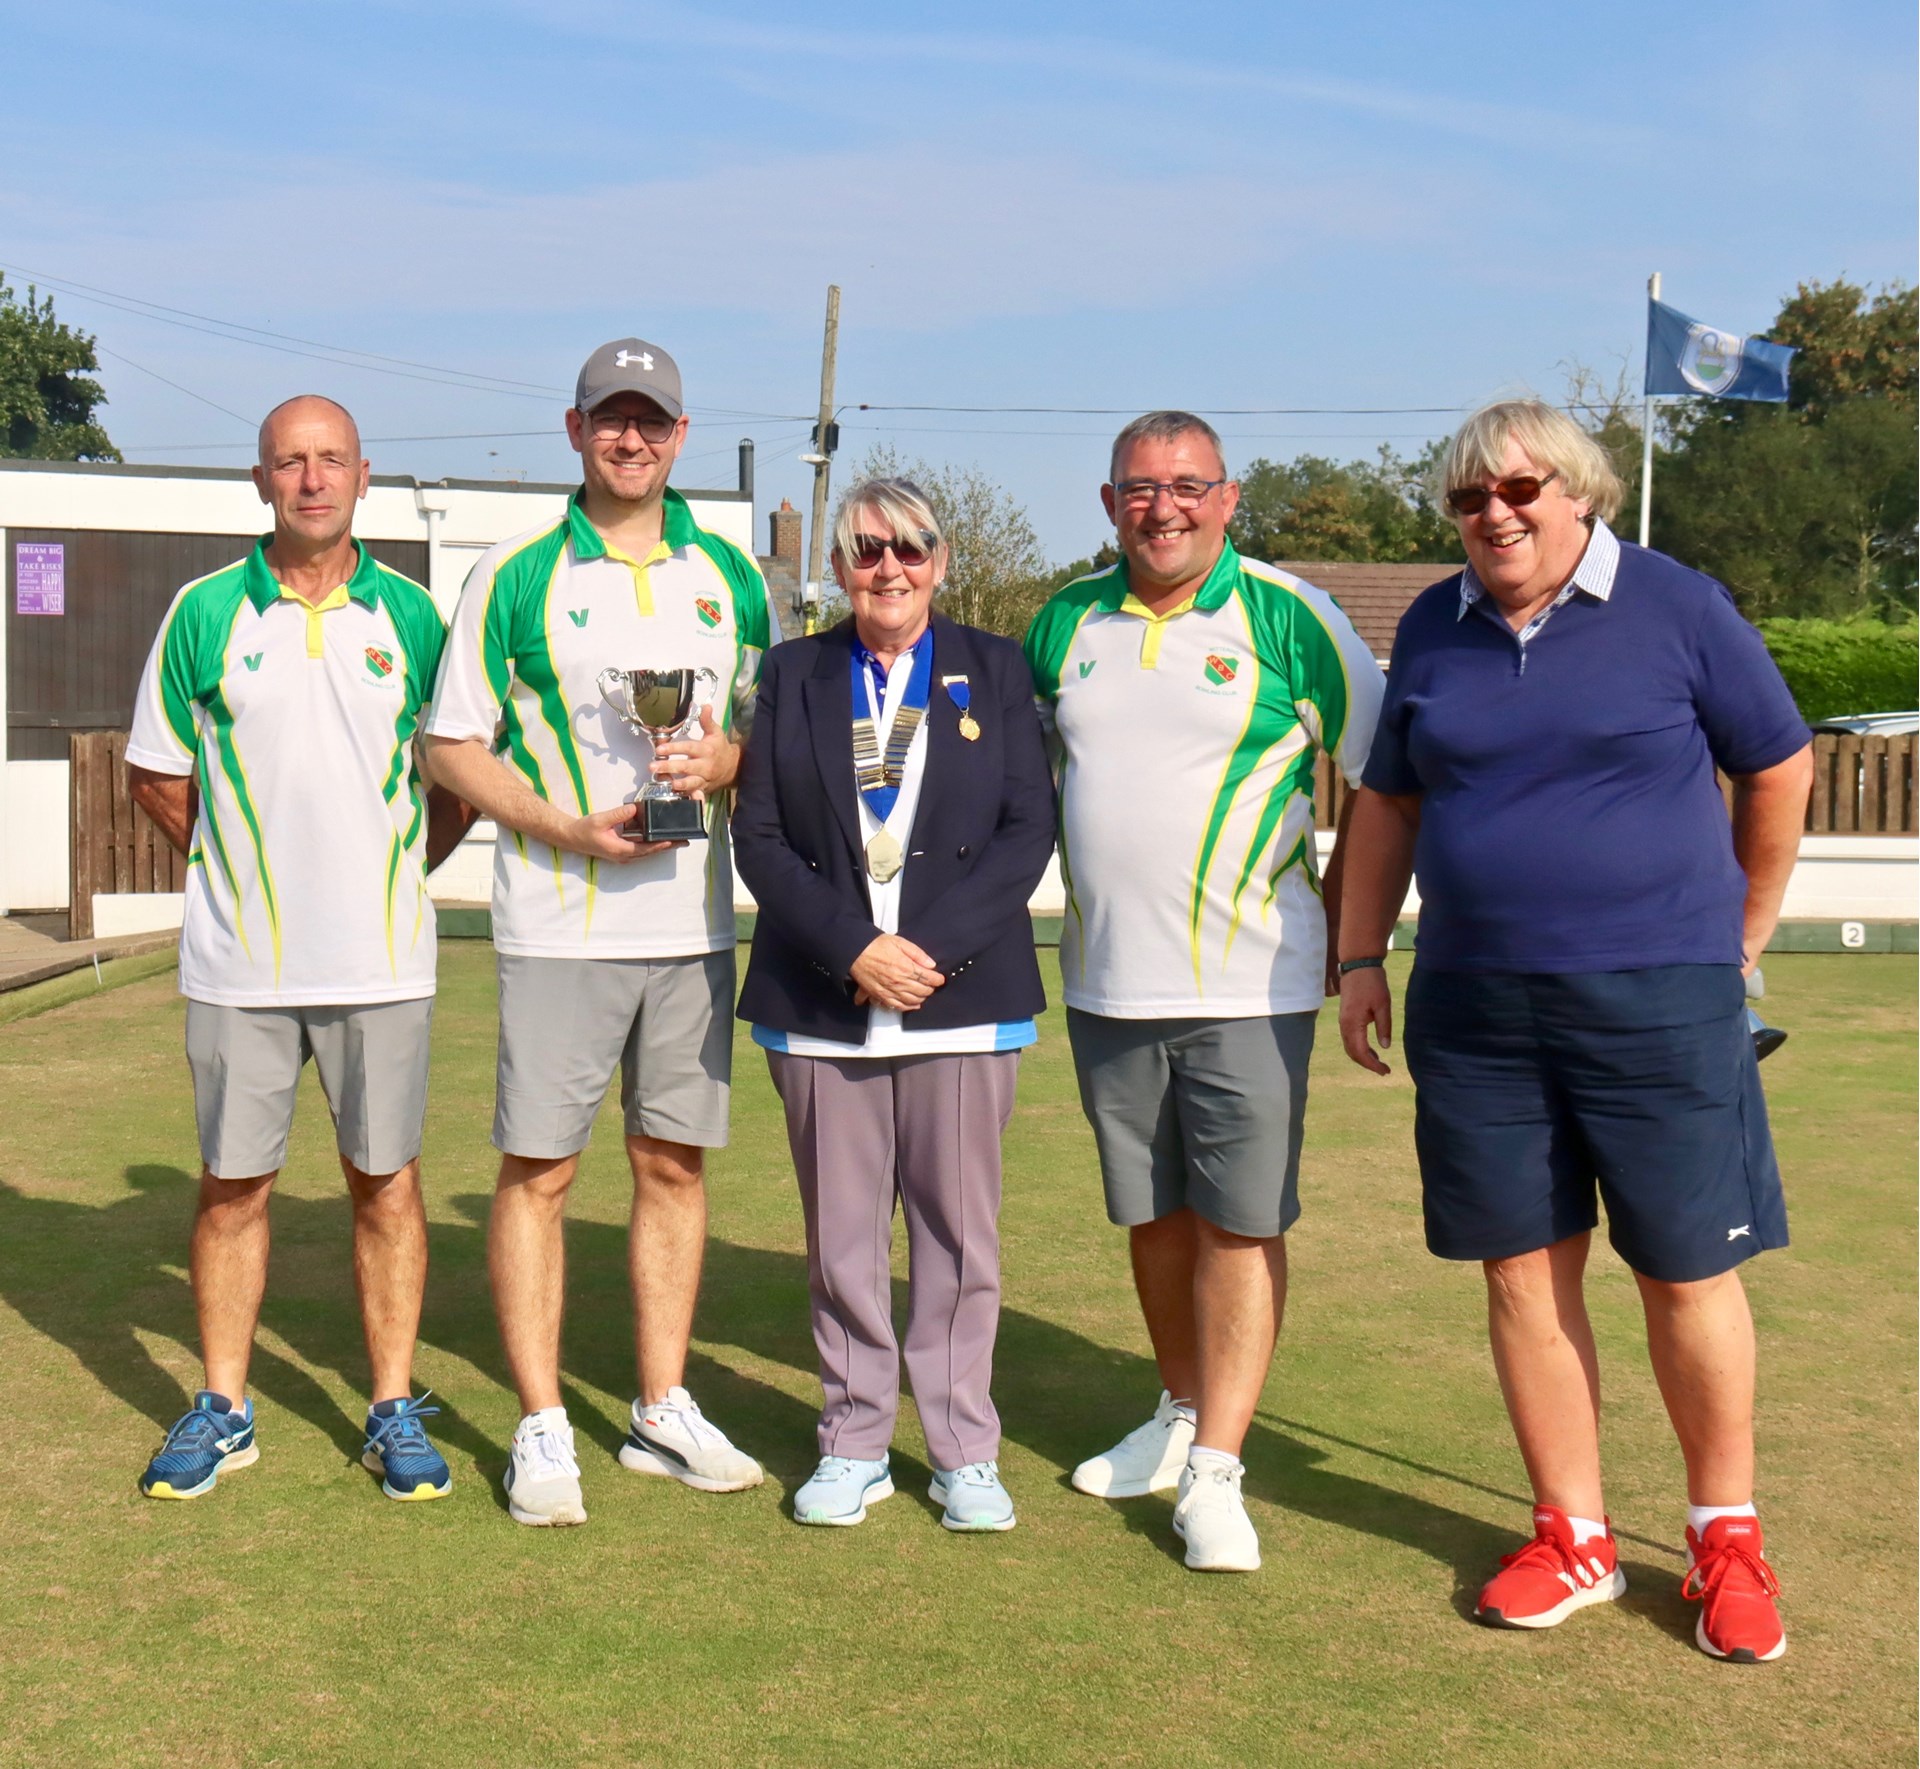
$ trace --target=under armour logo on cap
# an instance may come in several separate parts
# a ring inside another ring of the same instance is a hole
[[[657,345],[633,337],[605,343],[586,360],[577,379],[575,405],[581,412],[591,412],[608,399],[622,392],[637,393],[657,405],[669,418],[678,419],[683,413],[681,376],[673,358]]]

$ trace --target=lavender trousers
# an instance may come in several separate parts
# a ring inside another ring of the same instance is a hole
[[[768,1051],[772,1079],[783,1103],[805,1219],[812,1321],[825,1400],[817,1439],[821,1454],[876,1461],[887,1453],[898,1410],[900,1351],[893,1324],[890,1247],[896,1197],[906,1219],[909,1259],[906,1365],[931,1460],[944,1470],[998,1457],[1001,1427],[989,1393],[1000,1300],[998,1216],[1001,1193],[1001,1138],[1014,1106],[1017,1051],[885,1058],[811,1057]]]

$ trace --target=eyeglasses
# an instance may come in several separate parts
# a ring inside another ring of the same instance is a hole
[[[868,569],[879,565],[885,553],[891,549],[898,564],[904,567],[918,566],[926,562],[937,548],[937,538],[931,531],[918,530],[918,543],[898,539],[892,536],[877,536],[863,533],[853,535],[845,555],[851,564],[861,569]]]
[[[1193,509],[1203,502],[1211,490],[1226,483],[1226,479],[1206,480],[1184,478],[1168,482],[1139,479],[1123,481],[1113,486],[1115,497],[1125,507],[1141,510],[1152,505],[1160,491],[1166,491],[1178,508]]]
[[[1491,488],[1472,486],[1457,488],[1446,492],[1444,501],[1450,512],[1457,516],[1474,516],[1483,512],[1495,496],[1510,508],[1522,508],[1536,501],[1546,485],[1559,476],[1555,469],[1542,476],[1518,475],[1500,480]]]
[[[602,410],[585,415],[587,424],[594,438],[601,441],[616,441],[622,439],[629,427],[637,429],[643,441],[658,446],[670,437],[677,421],[659,413],[638,415]]]

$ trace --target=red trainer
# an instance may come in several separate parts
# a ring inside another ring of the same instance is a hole
[[[1618,1598],[1626,1589],[1626,1579],[1618,1565],[1617,1546],[1609,1525],[1606,1536],[1577,1545],[1566,1513],[1553,1506],[1537,1505],[1533,1513],[1536,1537],[1522,1548],[1501,1557],[1502,1570],[1482,1590],[1474,1614],[1484,1622],[1498,1627],[1536,1629],[1554,1627],[1580,1608]]]
[[[1783,1656],[1787,1643],[1774,1599],[1780,1594],[1777,1578],[1763,1555],[1763,1538],[1757,1519],[1749,1517],[1721,1517],[1710,1523],[1702,1536],[1687,1528],[1689,1568],[1682,1586],[1683,1597],[1702,1604],[1695,1635],[1699,1648],[1713,1657],[1740,1663],[1768,1662]]]

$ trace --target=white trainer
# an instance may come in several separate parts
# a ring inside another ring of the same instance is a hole
[[[1128,1434],[1109,1451],[1078,1464],[1070,1477],[1073,1488],[1084,1493],[1105,1498],[1127,1498],[1176,1489],[1195,1435],[1195,1416],[1192,1408],[1177,1402],[1163,1389],[1152,1419]]]
[[[1209,1455],[1198,1465],[1189,1462],[1179,1477],[1179,1498],[1173,1514],[1173,1531],[1186,1542],[1185,1564],[1189,1569],[1207,1572],[1254,1572],[1261,1566],[1258,1538],[1245,1509],[1241,1488],[1242,1465]]]
[[[511,1518],[524,1525],[539,1527],[581,1525],[586,1521],[572,1428],[563,1418],[556,1421],[549,1415],[531,1414],[523,1418],[512,1439],[510,1462],[504,1481]]]
[[[707,1421],[685,1387],[674,1386],[663,1401],[644,1407],[637,1399],[632,1408],[630,1431],[618,1455],[621,1465],[636,1472],[668,1476],[701,1491],[726,1493],[759,1485],[764,1477],[762,1467],[750,1456],[736,1448],[719,1428]]]

